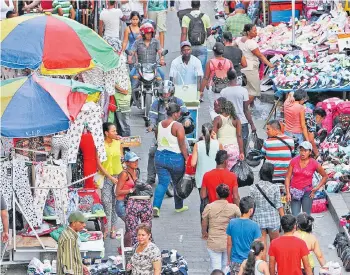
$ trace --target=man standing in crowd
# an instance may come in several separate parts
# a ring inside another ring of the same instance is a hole
[[[185,0],[176,0],[175,3],[175,5],[177,9],[177,15],[179,19],[180,27],[182,26],[182,19],[184,16],[192,11],[191,1]]]
[[[174,96],[175,90],[174,84],[170,81],[166,80],[162,84],[161,90],[158,91],[159,97],[153,101],[149,114],[150,125],[147,130],[149,132],[155,131],[157,128],[159,122],[167,118],[166,112],[166,108],[170,102],[178,104],[181,108],[181,113],[184,114],[188,112],[188,111],[182,99],[180,99]],[[151,146],[149,150],[148,162],[147,171],[147,183],[151,185],[155,183],[156,176],[156,172],[154,160],[155,153],[157,149],[157,143],[155,139]]]
[[[246,13],[244,5],[242,3],[238,3],[240,4],[237,4],[235,10],[234,15],[228,17],[224,26],[224,32],[228,31],[231,32],[233,37],[240,37],[242,36],[242,32],[245,24],[250,24],[253,22],[252,21]]]
[[[254,199],[248,195],[247,197],[243,197],[240,201],[239,206],[241,213],[241,218],[231,219],[227,228],[226,232],[228,236],[227,243],[228,264],[230,267],[231,275],[236,275],[239,273],[240,267],[243,261],[248,258],[248,256],[252,242],[260,238],[261,236],[261,231],[259,225],[255,222],[251,220],[251,218],[254,212]]]
[[[9,240],[9,219],[8,215],[7,206],[5,200],[1,193],[0,197],[1,219],[0,224],[1,240],[4,244],[5,243]]]
[[[161,47],[162,48],[164,48],[165,38],[165,34],[167,26],[166,22],[167,18],[167,10],[168,6],[167,5],[168,1],[166,0],[149,0],[148,3],[148,18],[155,22],[156,27],[156,31],[160,32],[159,33],[159,39]]]
[[[253,122],[249,108],[248,109],[249,103],[249,97],[247,89],[237,84],[237,76],[235,70],[228,70],[227,77],[229,81],[228,87],[224,88],[221,92],[220,95],[233,103],[236,113],[236,114],[241,122],[242,130],[242,136],[244,147],[245,148],[249,133],[248,123],[250,124],[252,132],[256,131],[256,128]]]
[[[281,125],[279,121],[275,120],[270,120],[267,124],[266,130],[268,137],[264,142],[261,151],[265,156],[266,160],[274,165],[274,170],[273,183],[280,183],[284,184],[285,179],[289,164],[292,158],[292,153],[294,150],[294,140],[290,137],[283,134],[281,130]]]
[[[270,274],[276,274],[276,263],[277,267],[278,275],[300,275],[304,274],[308,275],[312,275],[313,273],[308,259],[309,251],[305,242],[305,241],[294,236],[293,236],[296,229],[296,218],[292,215],[286,215],[281,218],[281,225],[284,235],[272,241],[270,245],[269,252],[269,264]],[[302,273],[301,262],[303,263],[303,271]]]
[[[217,165],[216,168],[204,174],[202,182],[202,186],[201,188],[200,195],[203,200],[208,197],[210,203],[211,203],[217,200],[216,190],[217,186],[221,184],[225,184],[229,186],[230,190],[230,194],[227,198],[227,202],[236,204],[238,207],[240,204],[240,199],[239,195],[238,190],[237,176],[231,172],[227,169],[228,163],[228,159],[229,157],[227,151],[223,150],[219,150],[216,155],[215,161]]]
[[[188,40],[192,46],[192,54],[198,58],[201,62],[203,71],[204,73],[207,60],[207,53],[206,40],[211,34],[211,25],[209,16],[205,14],[200,11],[200,1],[191,1],[192,11],[188,14],[183,17],[182,21],[181,42]]]
[[[192,55],[191,43],[188,41],[184,41],[180,43],[181,52],[181,56],[177,57],[172,61],[169,76],[171,81],[177,85],[193,85],[197,84],[196,89],[192,92],[198,93],[203,75],[203,72],[200,60]]]
[[[85,275],[90,274],[86,266],[83,265],[80,251],[79,246],[79,239],[78,232],[82,231],[85,228],[87,220],[81,212],[77,211],[71,213],[68,219],[69,225],[61,234],[58,241],[57,262],[57,275],[64,275],[68,274],[81,275]]]
[[[241,86],[242,84],[242,75],[241,68],[243,68],[247,67],[247,62],[245,57],[243,54],[242,50],[240,49],[235,45],[233,45],[233,38],[231,32],[224,32],[223,35],[223,42],[225,46],[224,51],[223,57],[229,59],[232,63],[237,76],[237,80],[236,83]]]

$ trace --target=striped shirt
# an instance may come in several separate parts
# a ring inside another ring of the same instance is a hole
[[[278,139],[274,137],[272,137],[265,140],[261,151],[266,157],[266,161],[270,162],[270,163],[274,164],[274,171],[273,182],[284,182],[285,178],[288,168],[290,162],[292,158],[291,152],[288,146]],[[279,135],[278,137],[282,139],[294,150],[294,139],[285,135]]]
[[[78,242],[78,234],[72,228],[68,226],[61,234],[58,241],[57,262],[57,275],[73,274],[76,275],[83,275],[83,265],[79,247]]]

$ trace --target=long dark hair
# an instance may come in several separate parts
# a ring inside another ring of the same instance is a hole
[[[233,103],[231,101],[227,100],[222,107],[221,111],[223,112],[221,113],[225,113],[231,116],[231,118],[236,120],[237,118],[237,117]]]
[[[205,141],[206,151],[207,156],[209,156],[210,146],[210,139],[211,133],[213,129],[213,125],[210,123],[206,123],[202,125],[202,133]]]
[[[132,18],[135,16],[137,16],[139,19],[138,27],[140,27],[142,22],[141,16],[140,16],[139,12],[135,11],[132,11],[130,14],[130,15],[129,19],[131,23]]]
[[[251,246],[251,249],[248,255],[248,257],[243,273],[243,275],[253,275],[255,274],[255,270],[256,256],[258,256],[264,249],[264,244],[260,241],[254,241]]]

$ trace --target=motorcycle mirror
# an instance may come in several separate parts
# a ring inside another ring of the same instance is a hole
[[[163,50],[162,55],[163,56],[167,55],[169,51],[167,50]]]

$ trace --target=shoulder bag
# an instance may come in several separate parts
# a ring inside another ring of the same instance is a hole
[[[270,199],[269,199],[265,193],[260,187],[259,185],[255,184],[255,185],[259,191],[267,201],[273,208],[277,210],[277,209],[274,203],[272,203]]]

